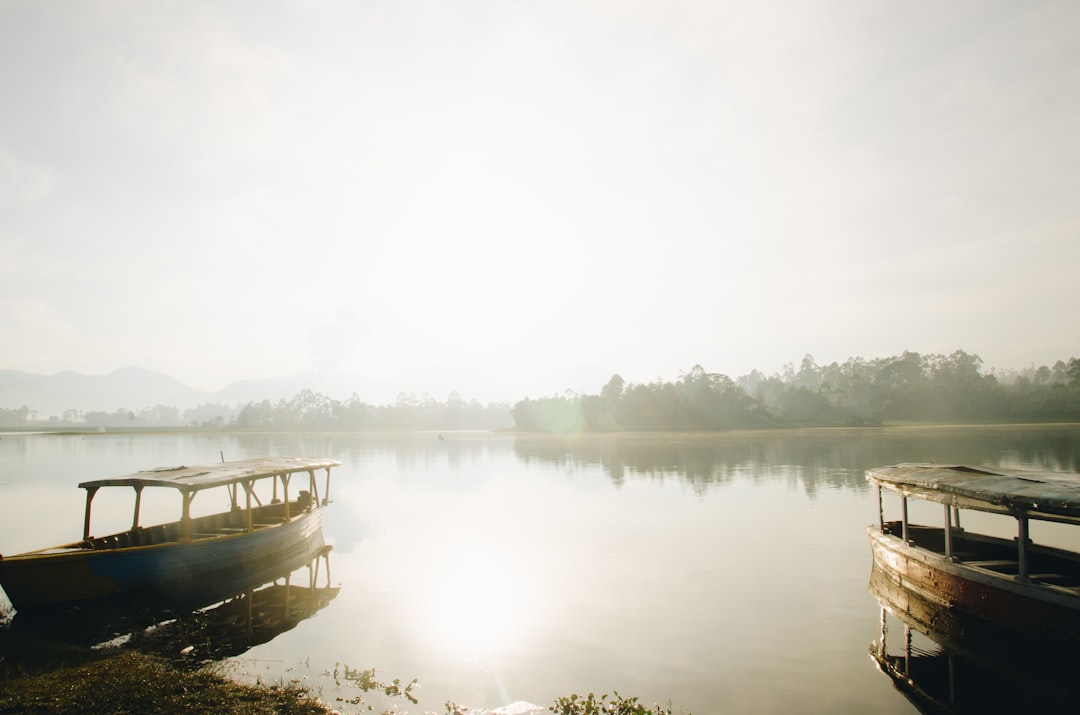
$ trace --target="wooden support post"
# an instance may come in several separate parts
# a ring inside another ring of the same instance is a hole
[[[320,502],[317,482],[314,470],[309,470],[309,490],[311,497],[311,503],[312,507],[317,506]]]
[[[132,530],[139,528],[139,523],[141,503],[141,497],[143,489],[142,485],[134,486],[135,492],[135,500],[134,513],[132,525]]]
[[[291,474],[286,473],[281,475],[283,488],[284,516],[283,523],[287,523],[290,519],[290,508],[288,487]]]
[[[960,521],[960,514],[959,507],[953,507],[954,528],[958,531],[963,531]]]
[[[908,517],[908,500],[906,495],[903,495],[901,499],[902,532],[902,539],[906,545],[909,540]]]
[[[1020,581],[1025,582],[1029,581],[1028,547],[1029,541],[1029,529],[1028,518],[1025,516],[1018,516],[1018,577]]]
[[[883,503],[882,489],[880,483],[875,482],[876,499],[877,503],[879,532],[884,532]]]
[[[284,602],[283,605],[283,618],[287,623],[290,622],[289,616],[291,604],[291,573],[285,576]]]
[[[881,657],[885,655],[887,648],[886,640],[887,634],[887,612],[884,606],[880,606],[879,638],[878,653]]]
[[[331,467],[326,467],[326,477],[324,489],[323,500],[322,504],[326,505],[329,504],[329,494]]]
[[[250,533],[253,529],[252,498],[253,485],[253,481],[248,481],[243,484],[246,496],[246,517],[245,532]]]
[[[956,706],[957,695],[956,682],[956,670],[955,655],[950,651],[947,656],[949,688],[949,704],[952,708]]]
[[[182,507],[181,530],[181,541],[189,541],[191,537],[191,518],[190,511],[191,503],[194,497],[194,492],[184,491],[182,494],[183,503]]]
[[[953,539],[951,517],[952,508],[948,504],[944,504],[944,508],[945,526],[944,533],[945,555],[946,559],[952,560],[953,556]]]
[[[909,675],[912,655],[912,634],[911,627],[905,623],[904,628],[905,649],[904,652],[904,675]]]
[[[84,520],[83,540],[89,540],[90,536],[90,530],[91,508],[92,501],[99,487],[88,487],[85,507]]]

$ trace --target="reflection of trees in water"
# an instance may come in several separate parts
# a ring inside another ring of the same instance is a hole
[[[664,479],[673,477],[683,480],[698,494],[740,478],[758,482],[786,480],[813,496],[820,489],[868,490],[863,472],[870,467],[903,462],[961,463],[992,466],[1019,465],[1076,472],[1080,461],[1080,425],[1055,427],[932,427],[922,428],[754,431],[701,434],[635,434],[587,435],[569,439],[547,436],[518,436],[513,445],[519,459],[575,467],[600,467],[617,485],[629,478]]]
[[[867,490],[863,472],[871,467],[904,462],[930,462],[998,466],[1026,466],[1065,471],[1080,471],[1080,425],[1050,426],[943,426],[883,428],[750,430],[703,433],[611,433],[585,434],[570,438],[542,434],[456,433],[258,433],[235,436],[238,444],[224,447],[230,459],[241,455],[228,453],[234,450],[252,454],[315,454],[332,456],[354,471],[383,459],[392,461],[396,467],[419,472],[435,466],[463,472],[494,457],[513,453],[521,461],[545,463],[563,468],[600,468],[618,485],[629,479],[681,480],[697,494],[738,479],[757,481],[784,480],[812,496],[822,489]]]
[[[711,488],[742,479],[770,481],[780,478],[802,483],[811,493],[823,479],[829,486],[861,490],[866,488],[861,471],[853,471],[844,453],[848,448],[843,440],[802,439],[782,432],[744,432],[719,435],[633,435],[591,436],[570,440],[536,437],[520,437],[515,442],[515,450],[521,459],[584,467],[599,465],[619,485],[629,478],[664,479],[677,478],[686,483],[695,493],[702,494]]]
[[[478,431],[474,432],[409,432],[387,433],[324,432],[302,433],[253,433],[238,436],[239,445],[246,454],[318,454],[339,460],[347,467],[357,467],[374,459],[390,459],[399,467],[422,469],[433,464],[446,465],[453,469],[467,469],[470,464],[492,454],[510,451],[513,437],[496,433]]]

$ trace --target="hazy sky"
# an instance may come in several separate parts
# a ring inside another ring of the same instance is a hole
[[[570,384],[572,374],[622,374],[630,383],[673,378],[696,363],[736,377],[755,367],[771,373],[811,352],[819,362],[962,349],[982,355],[987,367],[1017,368],[1080,355],[1076,289],[1080,244],[1080,2],[913,1],[745,2],[670,0],[167,2],[0,0],[0,367],[49,374],[66,369],[98,374],[132,364],[168,373],[197,388],[218,389],[229,381],[325,369],[356,371],[443,399],[452,388],[477,399],[510,399],[566,387],[597,392],[602,384]]]

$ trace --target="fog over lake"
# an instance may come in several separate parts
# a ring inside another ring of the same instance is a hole
[[[77,481],[155,467],[271,455],[329,456],[343,463],[334,473],[323,529],[330,544],[329,582],[341,590],[320,610],[273,639],[229,658],[227,671],[244,680],[302,679],[330,702],[359,694],[345,682],[329,676],[337,664],[376,669],[381,678],[419,679],[418,704],[397,703],[410,713],[441,711],[444,700],[486,710],[521,701],[543,705],[572,692],[618,692],[673,705],[675,712],[853,712],[908,713],[915,710],[867,656],[881,629],[881,610],[867,588],[871,565],[866,527],[876,520],[876,506],[863,470],[905,460],[1075,470],[1080,462],[1080,426],[1002,426],[752,431],[705,434],[607,435],[571,439],[479,433],[355,434],[4,434],[0,440],[0,480],[6,512],[0,527],[0,549],[7,554],[78,538],[84,498]]]
[[[827,0],[547,0],[537,3],[473,0],[183,0],[2,0],[0,21],[0,552],[7,555],[79,540],[86,508],[79,482],[161,467],[289,455],[337,459],[326,514],[295,502],[333,550],[257,591],[248,583],[210,609],[166,618],[146,610],[42,625],[0,599],[0,675],[103,639],[193,668],[210,661],[244,682],[302,682],[344,713],[385,706],[425,715],[455,701],[475,715],[523,715],[568,694],[616,691],[684,713],[911,713],[914,707],[870,657],[891,652],[953,694],[1011,683],[1012,693],[1043,694],[1015,662],[954,650],[886,614],[871,589],[867,526],[880,517],[864,470],[905,461],[1076,470],[1080,467],[1080,335],[1074,324],[1080,245],[1080,2],[1062,0],[914,2]],[[248,511],[244,526],[208,517],[192,551],[229,542],[243,561],[248,537],[281,536]],[[124,495],[100,495],[94,517],[141,542]],[[413,702],[358,690],[357,674],[373,667],[382,682],[418,680]],[[141,503],[146,518],[176,520],[176,504],[159,492]],[[1034,535],[1076,550],[1066,528]],[[290,520],[289,498],[258,513]],[[158,551],[124,552],[125,565]],[[169,526],[190,536],[190,518]]]

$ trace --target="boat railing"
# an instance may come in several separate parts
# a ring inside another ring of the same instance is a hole
[[[83,542],[83,549],[102,550],[147,546],[180,541],[183,537],[182,522],[177,521],[145,527],[137,527],[121,532],[99,537],[90,537]],[[191,518],[189,538],[194,540],[247,533],[247,515],[243,509],[233,509],[229,511]],[[289,501],[288,507],[282,502],[253,507],[251,529],[256,530],[276,526],[286,522],[286,512],[291,520],[311,510],[312,502],[302,497]]]
[[[1021,578],[1021,563],[1018,557],[1017,538],[1009,540],[976,533],[953,527],[951,550],[948,556],[950,561],[1013,580]],[[1025,550],[1027,568],[1021,580],[1080,594],[1080,556],[1070,551],[1042,544],[1034,544],[1029,540]],[[908,523],[906,531],[908,545],[942,556],[946,556],[945,528]],[[883,533],[899,538],[904,528],[900,521],[885,521],[882,526]]]

